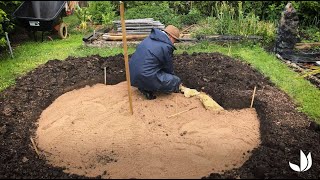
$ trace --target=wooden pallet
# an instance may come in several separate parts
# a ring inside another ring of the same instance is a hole
[[[127,20],[125,21],[126,29],[127,34],[148,34],[151,32],[152,28],[164,29],[165,27],[162,23],[158,21],[154,21],[154,19],[152,18],[147,18],[143,19],[133,19]],[[122,26],[120,21],[113,21],[114,24],[117,32],[122,32]]]

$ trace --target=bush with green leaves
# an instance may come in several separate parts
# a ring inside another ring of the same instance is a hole
[[[114,19],[115,17],[115,13],[114,9],[115,9],[114,5],[109,1],[89,1],[88,11],[89,13],[92,17],[92,21],[96,24],[110,25]]]
[[[301,41],[304,42],[320,42],[320,27],[312,26],[310,27],[301,29],[299,33],[303,35],[301,38]]]
[[[15,27],[15,25],[12,19],[13,19],[11,15],[21,3],[21,1],[0,1],[0,48],[2,48],[6,46],[6,43],[5,32],[7,32],[9,33],[13,31]]]
[[[256,16],[259,16],[260,20],[275,22],[279,21],[281,17],[281,13],[284,9],[284,8],[288,1],[175,1],[170,3],[172,8],[180,14],[186,14],[182,12],[188,12],[191,8],[195,8],[199,10],[203,16],[212,16],[217,13],[215,7],[216,2],[222,3],[226,3],[230,6],[234,7],[235,12],[237,12],[238,8],[237,4],[240,2],[242,3],[245,10],[244,13],[246,15],[253,12]],[[320,5],[319,1],[290,1],[293,5],[297,12],[302,26],[311,26],[309,25],[320,26]]]
[[[83,30],[87,29],[87,23],[92,21],[92,15],[90,15],[87,9],[89,8],[85,7],[82,7],[82,8],[78,6],[76,6],[74,13],[80,22],[79,28]]]
[[[190,25],[195,24],[204,17],[202,16],[201,12],[198,9],[194,8],[192,8],[189,12],[188,14],[184,15],[181,16],[181,23],[184,25]]]
[[[152,18],[155,20],[159,21],[165,25],[172,24],[179,28],[181,27],[181,21],[180,16],[175,15],[173,9],[169,7],[169,6],[168,2],[162,2],[162,3],[155,5],[157,4],[149,4],[138,6],[128,9],[127,10],[125,14],[125,18],[128,19],[133,19],[148,18]]]
[[[8,18],[5,16],[7,16],[5,12],[1,9],[0,10],[0,47],[4,47],[6,44],[5,34],[5,30],[3,29],[3,25]]]
[[[315,26],[319,27],[320,25],[320,2],[318,1],[293,1],[292,3],[293,7],[297,10],[297,13],[299,17],[301,26]]]

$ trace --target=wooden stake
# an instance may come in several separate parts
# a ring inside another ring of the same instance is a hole
[[[191,108],[180,112],[167,117],[168,118],[174,117],[183,113],[191,110],[196,108],[198,107],[193,107]]]
[[[33,139],[31,136],[30,139],[32,143],[33,147],[35,150],[38,156],[40,157],[40,154]]]
[[[255,85],[252,97],[251,104],[250,108],[252,108],[254,100],[256,90],[256,86]]]
[[[121,17],[122,33],[124,53],[125,66],[126,72],[126,77],[128,89],[129,99],[130,107],[130,111],[132,115],[133,113],[132,100],[131,89],[130,74],[128,60],[127,44],[126,35],[126,29],[124,17],[124,4],[121,0],[120,3],[120,15]]]
[[[309,49],[313,47],[320,46],[320,43],[318,42],[314,42],[316,43],[296,43],[295,46],[296,49],[301,49],[299,50],[304,49]]]
[[[104,82],[106,86],[106,67],[104,67]]]

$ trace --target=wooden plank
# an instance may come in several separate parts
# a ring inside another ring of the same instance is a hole
[[[150,34],[151,30],[150,32],[127,32],[127,34],[131,34],[132,35],[136,34],[137,35]]]
[[[148,27],[144,26],[138,27],[134,26],[136,27],[126,27],[126,30],[131,29],[135,30],[138,29],[147,29],[158,28],[162,28],[163,30],[164,26],[152,26]],[[116,29],[119,30],[120,28],[120,30],[123,28],[119,27]]]
[[[122,33],[116,32],[118,33],[106,33],[102,35],[106,36],[122,36]],[[151,33],[146,33],[142,34],[136,34],[139,35],[146,35],[147,36]],[[128,33],[127,32],[127,34],[128,34]]]
[[[199,40],[195,38],[179,38],[179,40],[183,42],[188,42],[186,41],[191,42],[196,42]]]
[[[157,27],[162,28],[166,27],[163,25],[130,25],[126,26],[127,30],[129,28],[143,28],[141,29],[146,28],[151,28],[149,29],[154,28],[156,27],[157,29]],[[121,28],[121,26],[115,26],[116,29]]]
[[[122,36],[115,36],[107,35],[103,35],[103,39],[105,40],[114,41],[120,41],[122,40]],[[126,38],[128,40],[141,40],[147,37],[149,35],[127,35]]]
[[[105,33],[104,36],[122,36],[122,33],[116,32],[118,33]],[[138,33],[134,34],[130,34],[133,35],[146,35],[147,36],[151,33]],[[129,34],[128,32],[127,34]]]
[[[151,29],[144,29],[140,30],[125,30],[129,32],[127,33],[134,32],[147,32],[145,33],[151,32]],[[121,29],[119,30],[118,28],[117,32],[121,32],[123,30]]]
[[[213,41],[224,40],[236,40],[251,39],[261,40],[263,38],[260,36],[247,36],[249,37],[242,36],[226,35],[213,35],[209,36],[206,36],[200,37],[200,40],[209,40]]]
[[[151,20],[151,22],[155,20],[152,18],[144,18],[142,19],[131,19],[125,20],[125,23],[130,23],[145,22],[150,22]],[[120,23],[121,25],[121,21],[120,20],[111,21],[114,23]]]
[[[140,27],[144,26],[147,27],[160,26],[164,26],[164,25],[160,23],[161,24],[129,24],[125,26],[128,27]],[[117,25],[116,23],[116,25],[118,28],[122,26],[121,25]]]
[[[295,44],[295,48],[298,49],[302,50],[303,49],[311,49],[312,47],[316,47],[320,46],[320,42],[316,42],[312,43],[297,43]]]
[[[157,21],[151,21],[149,22],[129,22],[125,24],[128,25],[133,25],[138,24],[143,25],[158,24],[163,24],[161,22]],[[113,23],[116,25],[121,25],[118,23]]]
[[[159,22],[151,22],[149,23],[127,23],[126,26],[144,26],[159,25],[165,25]],[[113,24],[119,27],[122,25],[115,23]]]

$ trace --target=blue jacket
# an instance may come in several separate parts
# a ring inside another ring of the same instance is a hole
[[[173,51],[176,49],[168,37],[165,33],[158,29],[152,29],[150,35],[146,38],[138,45],[136,50],[130,59],[129,63],[130,73],[131,85],[145,90],[152,91],[173,92],[178,90],[179,85],[181,82],[180,78],[174,75],[173,64]]]

